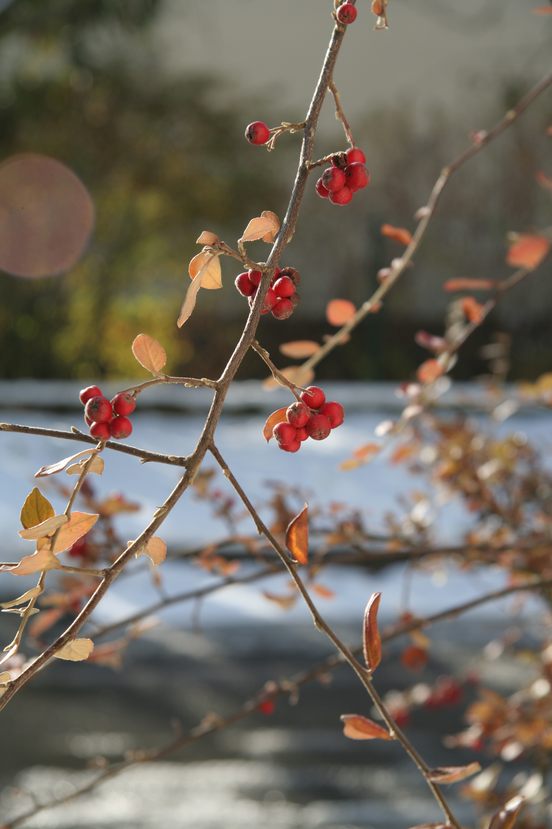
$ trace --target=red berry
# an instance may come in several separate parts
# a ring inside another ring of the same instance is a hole
[[[294,426],[284,421],[277,424],[273,430],[273,436],[279,443],[284,444],[293,443],[296,439],[296,430]]]
[[[87,426],[91,426],[94,422],[91,418],[87,417],[85,413],[84,418],[85,422]]]
[[[107,422],[112,418],[113,413],[111,403],[104,396],[96,396],[89,399],[85,407],[85,416],[91,419],[94,423]]]
[[[88,544],[84,536],[76,540],[66,553],[72,557],[85,557],[87,553],[88,549]]]
[[[260,712],[267,716],[273,714],[275,709],[275,702],[273,698],[268,698],[259,703],[258,708],[259,712]]]
[[[93,385],[85,388],[80,391],[79,396],[80,401],[84,405],[93,397],[103,397],[102,392],[98,386]]]
[[[261,314],[265,314],[270,312],[278,302],[278,298],[272,288],[269,288],[265,296],[262,308],[261,309]]]
[[[278,277],[287,277],[292,280],[296,287],[300,283],[301,279],[299,272],[295,268],[291,267],[287,267],[278,271]]]
[[[298,428],[296,432],[296,438],[301,442],[302,442],[308,439],[309,435],[307,429],[304,427],[300,428]]]
[[[90,427],[90,432],[91,436],[98,440],[105,440],[109,439],[110,435],[110,430],[108,422],[94,422]]]
[[[295,306],[291,299],[287,298],[283,298],[278,301],[271,309],[273,316],[277,319],[281,320],[289,318],[292,314]]]
[[[325,186],[322,178],[319,178],[316,183],[315,187],[316,191],[321,198],[328,198],[329,194],[328,190]]]
[[[339,190],[334,192],[330,192],[329,196],[329,200],[334,204],[341,206],[349,203],[353,196],[353,192],[348,186],[344,186]]]
[[[235,285],[239,293],[243,296],[248,297],[253,295],[256,291],[257,286],[253,284],[248,273],[245,272],[238,275],[235,280]]]
[[[355,21],[357,14],[357,9],[353,4],[349,2],[344,2],[338,9],[336,15],[340,23],[347,25]]]
[[[330,422],[332,430],[342,424],[344,420],[344,410],[340,403],[331,401],[324,404],[320,410],[320,413],[326,416]]]
[[[132,432],[132,423],[127,417],[121,416],[113,417],[109,425],[109,430],[112,437],[118,439],[123,439],[128,437]]]
[[[348,164],[350,164],[358,162],[364,164],[366,161],[366,157],[364,153],[361,149],[356,147],[351,147],[346,152],[346,160]]]
[[[283,443],[279,444],[280,449],[287,452],[295,453],[300,449],[301,443],[297,438],[293,441],[288,443]]]
[[[322,182],[324,186],[328,191],[330,198],[332,193],[340,190],[346,185],[346,176],[344,171],[338,167],[332,166],[325,170],[322,175]]]
[[[354,191],[365,188],[370,182],[370,175],[366,167],[361,162],[354,162],[346,167],[345,171],[347,182],[347,186]]]
[[[116,414],[126,416],[135,411],[137,405],[135,396],[128,392],[121,392],[114,396],[111,401],[113,410]]]
[[[248,273],[249,278],[255,288],[257,288],[260,283],[262,279],[262,272],[258,270],[249,270]]]
[[[323,440],[328,437],[331,431],[331,424],[329,419],[323,414],[313,414],[310,418],[305,428],[307,431],[309,436],[315,440]]]
[[[309,386],[300,396],[301,400],[311,409],[317,410],[321,408],[326,401],[325,394],[321,388],[314,386]]]
[[[288,423],[298,429],[305,427],[310,417],[310,412],[308,407],[302,402],[296,402],[289,406],[286,412],[286,418]]]
[[[260,121],[256,121],[251,123],[246,127],[245,134],[246,139],[251,143],[257,145],[261,145],[266,144],[270,137],[270,131],[266,123]]]
[[[280,276],[273,285],[273,290],[279,298],[286,298],[290,297],[295,293],[296,289],[294,281],[288,276]]]

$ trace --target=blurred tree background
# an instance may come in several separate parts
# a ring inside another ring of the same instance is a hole
[[[259,116],[276,123],[303,114],[283,111],[277,93],[263,100],[242,100],[213,59],[211,74],[167,71],[155,29],[167,8],[163,0],[5,0],[0,6],[0,103],[3,129],[0,138],[0,160],[25,151],[50,155],[70,166],[90,190],[96,209],[96,226],[90,246],[79,264],[65,276],[31,280],[0,274],[0,368],[2,377],[81,378],[134,375],[136,369],[128,344],[142,329],[161,340],[168,350],[171,371],[217,376],[242,327],[247,307],[231,287],[236,270],[226,263],[224,291],[205,293],[191,321],[179,332],[174,324],[187,283],[186,262],[196,250],[194,240],[203,228],[213,229],[231,243],[251,215],[268,208],[283,214],[296,160],[297,140],[286,136],[271,157],[243,141],[244,124]],[[550,194],[534,181],[540,169],[550,173],[548,128],[550,111],[541,105],[519,122],[495,148],[478,159],[452,183],[414,270],[377,318],[367,321],[350,343],[321,366],[321,376],[348,379],[406,379],[422,357],[412,338],[418,328],[430,328],[441,318],[447,301],[440,284],[452,276],[503,277],[507,233],[550,225]],[[422,205],[441,167],[465,147],[473,119],[453,108],[436,107],[421,118],[414,102],[374,103],[354,124],[358,142],[368,152],[374,185],[346,212],[326,205],[309,192],[289,262],[303,271],[303,302],[295,316],[284,324],[264,319],[262,339],[272,351],[285,339],[320,337],[329,331],[323,315],[327,299],[338,295],[361,302],[376,285],[376,272],[401,251],[378,233],[383,221],[412,228],[414,212]],[[513,294],[464,355],[458,376],[470,376],[485,369],[478,350],[499,329],[514,334],[513,376],[533,377],[549,368],[552,356],[547,309],[552,299],[551,281],[536,276],[522,302]],[[481,109],[479,126],[490,126],[537,78],[528,67],[527,76],[513,77],[497,91],[495,110]],[[342,147],[343,139],[334,123],[328,145],[320,147],[321,154]],[[251,356],[242,375],[263,376],[263,367]]]

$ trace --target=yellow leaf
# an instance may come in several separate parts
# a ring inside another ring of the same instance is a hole
[[[140,333],[134,340],[132,344],[132,352],[136,360],[147,370],[154,374],[158,374],[165,365],[167,360],[167,356],[165,350],[158,341],[146,334]]]
[[[296,560],[301,564],[307,564],[308,560],[309,529],[308,524],[308,506],[306,503],[303,508],[287,527],[285,540],[286,546]]]
[[[35,540],[49,536],[53,533],[60,527],[68,522],[68,517],[65,515],[55,515],[46,519],[36,526],[21,530],[19,534],[23,539],[30,540]]]
[[[72,640],[64,645],[61,649],[54,654],[55,658],[71,661],[82,661],[87,659],[94,649],[94,645],[91,639],[87,638],[81,638]]]
[[[42,467],[36,472],[34,477],[44,477],[52,475],[62,471],[70,464],[74,461],[85,456],[89,456],[94,449],[86,449],[65,458],[52,464]]]
[[[261,215],[250,220],[243,233],[239,241],[243,243],[262,239],[269,244],[273,242],[280,228],[280,223],[278,218],[272,211],[263,211]]]
[[[23,528],[27,528],[35,526],[47,519],[54,516],[55,512],[54,508],[48,500],[40,491],[36,486],[27,496],[21,510],[20,517]]]
[[[207,245],[215,245],[219,241],[219,237],[214,233],[205,229],[196,240],[196,244]]]
[[[58,553],[67,549],[81,537],[87,533],[94,525],[99,518],[99,514],[91,514],[79,512],[73,512],[65,525],[63,525],[57,536],[53,552]],[[39,549],[45,549],[51,546],[50,540],[41,540],[38,545]]]
[[[92,472],[100,475],[103,473],[105,464],[103,459],[99,455],[95,455],[88,467],[88,472]],[[66,472],[69,475],[78,474],[80,475],[86,462],[85,458],[78,463],[67,467]]]
[[[193,281],[200,273],[202,274],[201,287],[211,290],[216,290],[222,288],[222,274],[219,254],[215,254],[211,251],[207,250],[203,250],[192,258],[189,264],[188,269],[189,276]]]
[[[21,576],[25,576],[37,572],[41,572],[52,569],[60,569],[60,564],[58,560],[49,549],[49,542],[46,542],[48,546],[35,552],[31,555],[25,557],[14,567],[6,567],[1,569],[9,572],[14,575]]]
[[[136,558],[140,555],[147,555],[150,559],[153,565],[157,566],[163,562],[166,558],[167,552],[167,544],[159,537],[153,536],[142,549],[136,553]]]

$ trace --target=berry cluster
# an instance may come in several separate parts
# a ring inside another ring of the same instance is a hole
[[[331,166],[326,169],[316,183],[316,191],[320,197],[329,199],[332,203],[341,206],[349,203],[352,199],[355,192],[366,187],[370,182],[370,175],[365,165],[366,158],[364,152],[356,147],[351,147],[346,152],[335,154],[331,160]]]
[[[336,428],[344,422],[344,409],[338,402],[327,402],[323,390],[315,386],[310,386],[300,394],[301,400],[292,404],[287,408],[285,421],[279,423],[274,427],[273,435],[281,449],[288,452],[298,452],[302,442],[309,438],[316,440],[323,440],[328,437],[332,429]]]
[[[84,418],[90,432],[91,436],[99,440],[106,440],[110,438],[121,439],[127,438],[132,433],[132,424],[128,416],[136,409],[136,400],[134,395],[128,392],[120,392],[113,397],[111,401],[104,397],[99,387],[95,386],[90,386],[80,391],[80,400],[85,407],[84,412]]]
[[[338,8],[336,14],[337,20],[344,25],[349,25],[355,21],[357,16],[357,10],[354,4],[354,0],[351,3],[350,0],[344,0]]]
[[[297,286],[300,281],[300,275],[296,269],[289,267],[275,270],[262,307],[261,314],[271,313],[277,319],[282,320],[290,317],[299,301],[299,296],[297,292]],[[235,281],[236,287],[240,294],[247,297],[251,306],[262,278],[262,272],[258,270],[249,270],[238,275]]]

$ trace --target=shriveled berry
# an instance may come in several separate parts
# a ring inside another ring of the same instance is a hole
[[[365,165],[359,162],[354,162],[346,167],[345,171],[347,182],[347,186],[354,191],[365,188],[370,182],[370,175]]]
[[[291,298],[283,298],[278,301],[271,309],[273,317],[279,320],[283,320],[288,318],[292,315],[295,306]]]
[[[283,443],[285,444],[290,443],[296,440],[296,428],[290,424],[284,421],[276,425],[273,430],[273,436],[279,443]]]
[[[349,2],[344,2],[338,9],[336,15],[340,23],[347,25],[354,22],[357,16],[357,9],[353,4]]]
[[[344,420],[344,409],[338,402],[330,401],[324,404],[320,409],[320,413],[326,416],[330,422],[332,429],[336,428],[342,424]]]
[[[114,396],[111,401],[113,411],[118,415],[126,416],[135,411],[137,405],[135,396],[128,392],[121,392]]]
[[[325,404],[326,400],[324,392],[321,388],[314,386],[309,386],[300,396],[301,400],[311,409],[318,410]]]
[[[270,137],[270,131],[266,123],[261,121],[256,121],[251,123],[246,127],[245,134],[246,139],[251,143],[257,145],[261,145],[266,144]]]
[[[299,440],[295,439],[294,441],[287,443],[282,443],[278,446],[284,451],[294,453],[300,449],[301,443]]]
[[[98,386],[92,385],[81,390],[79,394],[79,399],[84,406],[92,397],[103,397],[102,392]]]
[[[109,400],[102,396],[96,396],[89,399],[85,407],[85,416],[91,419],[94,423],[107,422],[111,419],[113,413],[111,404]]]
[[[366,157],[364,153],[360,148],[356,147],[351,147],[346,152],[346,158],[347,164],[350,164],[358,162],[364,164],[366,161]]]
[[[90,427],[90,432],[91,436],[98,440],[105,440],[109,439],[110,435],[110,430],[108,422],[94,422]]]
[[[280,276],[273,285],[273,289],[276,295],[280,298],[286,298],[290,297],[295,293],[296,289],[294,281],[288,276]]]
[[[298,428],[296,432],[296,438],[301,442],[302,442],[308,439],[309,435],[307,429],[304,427],[300,428]]]
[[[330,198],[332,193],[338,191],[344,187],[346,183],[346,176],[343,170],[334,166],[330,166],[322,173],[322,182],[324,186],[328,191]]]
[[[235,285],[239,293],[243,296],[248,297],[253,295],[256,291],[257,286],[253,284],[248,273],[245,272],[238,275],[235,280]]]
[[[258,287],[262,279],[262,272],[258,270],[249,270],[248,273],[249,278],[255,288]]]
[[[132,424],[128,417],[122,416],[118,416],[113,418],[109,424],[109,430],[112,437],[118,439],[123,439],[129,436],[132,432]]]
[[[344,186],[339,190],[334,192],[330,192],[329,196],[329,200],[334,204],[342,206],[349,203],[353,196],[353,191],[348,186]]]
[[[305,427],[310,417],[310,410],[303,402],[295,402],[289,406],[286,412],[286,421],[297,429]]]
[[[329,191],[325,186],[322,178],[319,178],[316,183],[315,188],[318,195],[322,198],[327,199],[329,195]]]
[[[328,437],[331,431],[331,424],[329,419],[323,414],[313,414],[310,418],[305,428],[307,430],[309,437],[315,440],[323,440]]]

